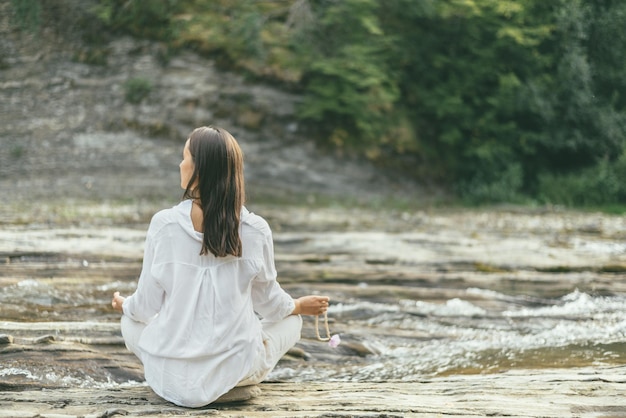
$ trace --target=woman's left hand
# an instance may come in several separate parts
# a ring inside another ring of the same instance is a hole
[[[125,299],[124,297],[120,296],[120,292],[115,292],[111,303],[114,310],[121,312],[123,312],[122,306]]]
[[[308,296],[301,297],[295,300],[296,304],[293,314],[310,315],[318,315],[322,314],[327,311],[329,304],[329,297],[325,296],[320,296],[310,295]]]

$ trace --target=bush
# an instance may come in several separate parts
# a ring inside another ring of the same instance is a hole
[[[549,174],[544,174],[539,177],[539,198],[543,203],[558,204],[569,206],[597,206],[611,204],[626,204],[626,184],[624,180],[626,176],[626,152],[616,161],[611,163],[605,160],[600,161],[596,166],[575,172],[561,175]]]
[[[41,5],[40,0],[12,0],[11,3],[13,11],[13,18],[15,22],[20,29],[34,32],[38,30],[41,18]]]
[[[489,180],[483,177],[475,176],[466,181],[460,181],[457,190],[464,200],[470,203],[477,204],[484,202],[519,202],[523,200],[521,192],[521,188],[523,184],[523,171],[520,164],[512,164],[499,173],[491,172]]]
[[[129,33],[134,36],[160,40],[168,40],[172,39],[174,32],[172,22],[172,18],[178,9],[179,5],[177,0],[99,0],[96,10],[97,15],[101,22],[111,30]]]
[[[137,78],[132,78],[126,81],[124,85],[125,93],[125,97],[128,102],[135,104],[139,103],[148,96],[152,89],[152,83],[148,80],[144,78],[136,77]]]

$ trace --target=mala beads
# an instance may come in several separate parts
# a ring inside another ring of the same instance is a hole
[[[319,331],[319,316],[315,316],[315,326],[316,336],[319,341],[324,341],[324,342],[328,341],[329,345],[334,348],[338,346],[341,342],[340,338],[338,334],[336,334],[331,337],[330,331],[329,329],[327,312],[324,312],[324,322],[326,334],[326,337],[321,337]]]

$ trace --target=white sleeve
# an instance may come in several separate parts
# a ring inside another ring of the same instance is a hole
[[[283,290],[276,279],[277,275],[274,262],[274,253],[271,232],[266,238],[263,247],[263,253],[261,267],[259,272],[252,282],[252,299],[255,311],[264,318],[273,321],[282,320],[293,312],[295,305],[293,298]]]
[[[123,313],[134,320],[147,323],[160,311],[163,300],[164,291],[151,272],[155,257],[155,247],[154,238],[148,233],[145,246],[142,270],[138,282],[137,288],[131,296],[127,297],[123,304]]]

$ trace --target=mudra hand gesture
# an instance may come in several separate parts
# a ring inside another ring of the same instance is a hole
[[[111,302],[113,309],[119,312],[123,312],[122,306],[125,299],[124,297],[120,296],[120,292],[115,292]]]
[[[305,296],[295,299],[295,308],[292,314],[311,315],[319,315],[323,314],[328,310],[329,302],[329,297],[325,296],[321,296],[309,295],[310,296]]]

